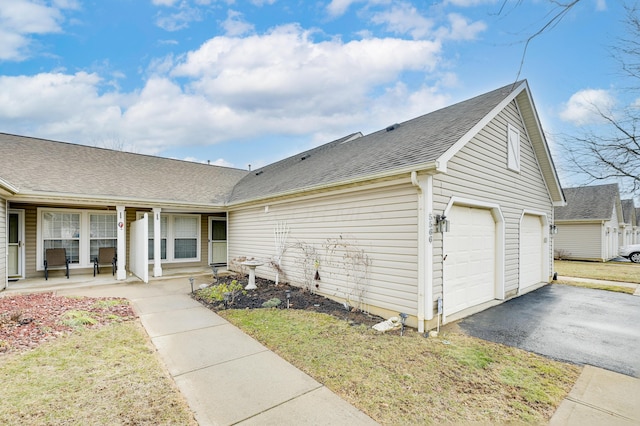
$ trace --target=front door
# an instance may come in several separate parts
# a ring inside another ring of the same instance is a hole
[[[225,218],[210,218],[210,251],[209,249],[210,264],[223,265],[227,265],[227,223]]]
[[[24,212],[20,210],[10,210],[8,217],[8,275],[9,279],[15,279],[24,278],[23,268],[24,250]]]

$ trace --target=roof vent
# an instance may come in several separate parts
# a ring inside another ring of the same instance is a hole
[[[263,170],[261,170],[257,172],[256,171],[255,175],[258,176],[262,174],[263,172]]]
[[[391,125],[386,128],[387,133],[388,132],[392,131],[396,129],[401,125],[397,123],[396,123],[392,125]]]
[[[304,160],[310,157],[310,154],[306,154],[300,158],[302,159],[300,160]]]

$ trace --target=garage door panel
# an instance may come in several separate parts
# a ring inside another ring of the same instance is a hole
[[[446,241],[445,279],[444,288],[445,312],[448,315],[490,300],[495,299],[495,260],[496,252],[495,229],[495,222],[490,210],[458,206],[453,206],[448,216],[451,221],[451,230],[445,235]]]

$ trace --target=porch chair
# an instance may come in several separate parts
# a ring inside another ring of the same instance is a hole
[[[51,249],[46,249],[45,254],[44,266],[45,270],[45,280],[48,280],[48,276],[49,268],[54,267],[61,267],[63,266],[67,269],[65,274],[68,280],[69,278],[69,260],[66,255],[66,248],[49,248]]]
[[[112,265],[112,275],[115,275],[117,260],[116,247],[100,247],[98,255],[94,260],[94,278],[96,275],[96,273],[100,273],[99,269],[101,265]]]

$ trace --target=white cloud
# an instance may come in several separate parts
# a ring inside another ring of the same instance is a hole
[[[393,6],[390,10],[374,14],[372,18],[372,22],[379,25],[381,24],[386,26],[387,31],[399,34],[409,34],[415,39],[419,39],[424,38],[431,33],[434,23],[431,19],[427,19],[421,15],[414,6],[408,3],[402,3]]]
[[[327,7],[327,11],[331,17],[337,17],[343,15],[346,11],[352,4],[363,0],[332,0]]]
[[[204,160],[194,157],[186,157],[181,159],[181,160],[186,161],[199,163],[215,165],[215,166],[232,167],[230,168],[236,167],[231,163],[222,158],[212,161],[208,160]]]
[[[274,4],[276,0],[251,0],[251,3],[256,6],[260,6],[258,7],[265,5],[265,4],[270,5]]]
[[[411,85],[397,82],[400,75],[410,72],[421,74],[439,70],[441,45],[434,41],[372,38],[345,42],[338,39],[314,41],[314,32],[291,25],[277,28],[266,34],[241,37],[220,36],[209,40],[199,48],[181,57],[168,56],[155,61],[143,88],[124,94],[96,73],[44,73],[32,76],[0,77],[0,128],[11,132],[79,142],[110,140],[116,141],[137,152],[155,154],[184,145],[211,145],[221,142],[255,139],[265,137],[294,137],[308,140],[318,134],[318,143],[329,141],[324,136],[339,137],[357,130],[369,131],[422,114],[445,105],[447,99],[438,90],[418,82]]]
[[[573,94],[560,112],[560,118],[575,125],[583,125],[595,122],[598,122],[602,120],[598,112],[606,113],[610,113],[616,103],[616,99],[609,91],[601,89],[584,89]]]
[[[195,21],[199,21],[203,18],[200,9],[190,7],[187,3],[182,3],[178,11],[167,15],[159,14],[156,20],[156,25],[161,28],[167,31],[177,31],[188,27],[191,22]]]
[[[430,71],[439,63],[440,46],[438,42],[374,38],[344,43],[339,40],[312,42],[313,33],[291,25],[277,28],[266,35],[243,38],[217,37],[210,40],[197,50],[188,54],[182,63],[178,64],[173,72],[173,76],[194,78],[191,88],[193,92],[202,93],[209,99],[224,103],[234,109],[247,111],[266,110],[280,111],[284,107],[297,111],[296,115],[303,111],[315,114],[346,111],[355,107],[361,108],[367,96],[374,87],[392,82],[401,73],[407,71]]]
[[[482,5],[487,4],[493,4],[497,3],[498,0],[446,0],[444,4],[450,4],[461,7],[469,7]]]
[[[596,0],[596,10],[599,11],[606,11],[607,9],[607,7],[606,0]]]
[[[470,23],[464,16],[454,13],[448,14],[448,18],[450,25],[450,29],[441,29],[440,36],[445,39],[460,40],[472,40],[476,39],[479,33],[487,29],[487,25],[483,21],[478,21]]]
[[[80,135],[90,137],[120,126],[121,106],[126,106],[126,98],[114,93],[100,95],[98,89],[102,81],[97,75],[80,72],[72,75],[59,73],[45,73],[32,76],[0,77],[0,128],[31,129],[34,122],[39,123],[39,131],[52,137],[68,137],[74,140]]]
[[[227,14],[227,19],[221,24],[227,36],[238,36],[252,32],[254,30],[254,26],[246,21],[242,17],[242,13],[233,10],[229,10]]]
[[[78,4],[75,0],[54,1],[52,7],[37,1],[21,0],[0,0],[0,49],[0,60],[10,60],[14,61],[26,59],[29,55],[28,50],[32,41],[30,35],[42,34],[59,33],[63,31],[61,26],[64,21],[63,9],[78,9]]]

